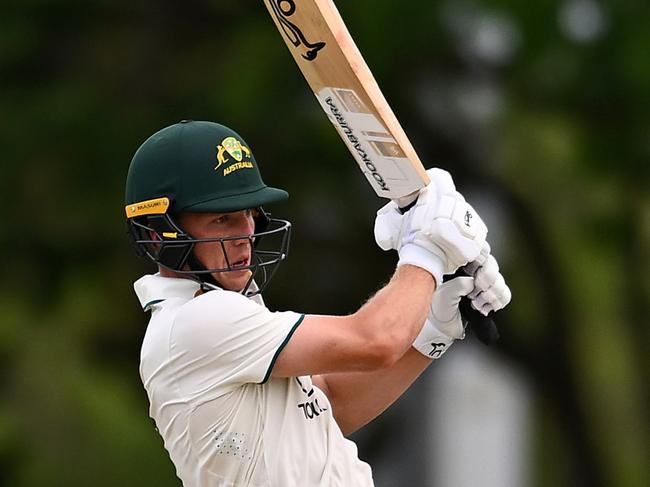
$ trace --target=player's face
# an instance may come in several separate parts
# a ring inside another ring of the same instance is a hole
[[[243,210],[238,212],[228,213],[188,213],[181,216],[180,222],[183,229],[196,239],[232,237],[239,236],[246,237],[253,234],[255,226],[254,220],[255,210]],[[219,242],[197,243],[194,249],[195,255],[207,269],[220,269],[228,267],[228,261],[233,268],[248,266],[251,262],[252,251],[250,240],[246,238],[224,241],[223,245]],[[234,291],[242,290],[250,278],[252,272],[248,269],[214,273],[214,277],[220,283],[223,288]],[[227,254],[227,260],[224,252],[224,247]]]

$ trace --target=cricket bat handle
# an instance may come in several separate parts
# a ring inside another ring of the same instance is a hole
[[[492,317],[494,313],[492,312],[485,316],[471,306],[471,300],[467,297],[462,297],[459,307],[463,321],[470,327],[480,341],[487,345],[492,345],[499,339],[500,335],[497,327]],[[395,200],[401,212],[405,213],[415,205],[419,192],[416,192]],[[461,268],[455,274],[444,277],[445,282],[456,277],[469,275]]]
[[[479,340],[486,345],[492,345],[499,339],[500,335],[497,327],[492,317],[492,312],[485,316],[471,306],[471,300],[467,297],[463,297],[459,305],[462,318],[472,330]],[[464,271],[460,270],[453,276],[449,276],[452,278],[458,275],[467,275]]]
[[[465,296],[460,300],[459,307],[463,323],[472,330],[479,340],[486,345],[492,345],[499,339],[500,335],[497,327],[492,317],[494,313],[490,312],[487,317],[472,307],[470,299]],[[444,282],[460,276],[469,276],[461,267],[452,275],[443,276]]]

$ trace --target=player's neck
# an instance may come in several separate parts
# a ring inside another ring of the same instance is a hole
[[[162,267],[159,267],[158,269],[160,276],[164,277],[179,278],[183,278],[188,279],[188,277],[184,275]]]

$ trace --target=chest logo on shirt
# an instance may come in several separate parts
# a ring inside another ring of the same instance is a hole
[[[318,401],[318,398],[314,396],[314,388],[310,386],[309,388],[305,387],[305,386],[298,377],[295,378],[301,389],[306,395],[308,399],[307,401],[298,404],[297,407],[301,409],[306,419],[310,420],[315,418],[319,416],[322,412],[328,411],[328,408],[320,405]]]

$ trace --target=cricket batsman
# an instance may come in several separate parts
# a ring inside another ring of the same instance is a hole
[[[452,342],[465,336],[458,305],[462,296],[469,296],[474,307],[485,314],[508,304],[511,295],[486,242],[487,227],[455,187],[449,173],[436,169],[427,171],[432,182],[421,191],[413,207],[403,214],[394,202],[377,211],[374,236],[381,249],[398,251],[397,267],[390,281],[355,312],[346,316],[314,315],[291,311],[271,311],[261,296],[278,265],[287,257],[291,223],[270,217],[265,208],[288,197],[287,192],[265,185],[251,148],[238,133],[220,124],[186,120],[158,131],[140,146],[130,164],[126,185],[126,215],[131,238],[138,253],[155,262],[158,272],[138,279],[133,286],[144,311],[152,313],[141,348],[140,374],[150,402],[150,411],[180,479],[185,487],[373,487],[371,467],[358,458],[357,447],[346,436],[367,424],[389,407]],[[442,281],[463,266],[471,275]],[[305,276],[296,276],[294,285],[300,286]]]

